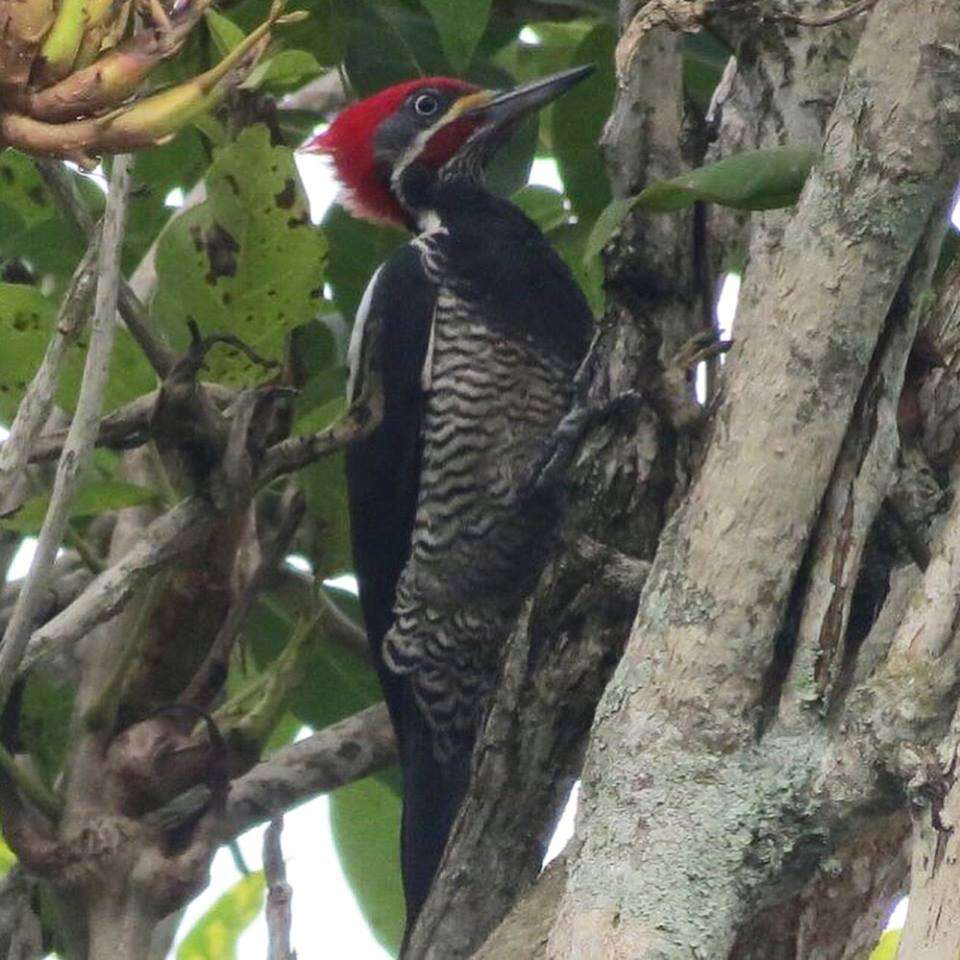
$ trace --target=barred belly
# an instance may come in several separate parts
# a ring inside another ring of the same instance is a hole
[[[496,680],[499,653],[522,602],[542,569],[556,518],[553,497],[517,498],[547,441],[569,407],[573,370],[564,362],[537,350],[535,344],[506,336],[477,316],[477,308],[441,289],[423,381],[428,393],[424,423],[421,478],[411,555],[398,583],[394,625],[385,639],[384,658],[393,671],[409,675],[419,704],[435,732],[436,753],[442,760],[459,742],[473,736],[485,696]]]

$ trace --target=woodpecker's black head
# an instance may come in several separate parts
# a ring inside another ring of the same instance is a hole
[[[417,209],[435,184],[457,180],[480,181],[487,161],[508,138],[521,118],[545,105],[591,73],[593,66],[575,68],[505,91],[484,90],[462,80],[442,77],[424,78],[393,86],[345,109],[325,132],[312,139],[303,149],[307,152],[328,153],[333,159],[335,171],[344,188],[344,202],[357,216],[404,225],[415,219]]]

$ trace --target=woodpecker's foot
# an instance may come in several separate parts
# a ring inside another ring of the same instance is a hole
[[[523,501],[560,483],[571,465],[584,438],[589,429],[623,410],[638,407],[644,398],[638,391],[628,391],[601,405],[593,405],[586,401],[577,401],[563,419],[547,442],[543,452],[531,471],[529,479],[520,487],[519,498]]]
[[[682,345],[668,362],[651,392],[650,398],[659,413],[679,431],[694,429],[702,424],[712,411],[710,405],[703,406],[695,400],[691,379],[698,364],[721,355],[731,348],[733,341],[721,340],[713,329],[698,332]]]

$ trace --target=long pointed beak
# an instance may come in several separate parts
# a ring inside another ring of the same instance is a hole
[[[566,70],[550,76],[542,78],[507,91],[494,91],[488,94],[489,99],[467,109],[463,115],[480,117],[492,127],[500,127],[542,108],[594,72],[595,67],[591,64]]]

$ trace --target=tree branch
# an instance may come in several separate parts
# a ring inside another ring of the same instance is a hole
[[[377,427],[382,416],[382,401],[378,393],[358,399],[341,419],[325,429],[308,436],[292,437],[278,443],[268,449],[258,479],[259,484],[264,485],[282,475],[295,471],[324,456],[344,448],[354,441],[366,435]]]
[[[316,796],[375,773],[396,760],[396,745],[386,706],[378,704],[278,751],[232,783],[227,800],[225,831],[228,837],[236,836],[253,826]]]
[[[146,308],[126,281],[121,278],[119,283],[118,302],[120,314],[129,331],[141,348],[159,378],[163,379],[172,367],[175,357],[173,351],[163,342],[152,328]],[[76,193],[69,173],[60,160],[40,158],[35,160],[38,169],[56,203],[69,220],[76,224],[85,236],[92,237],[95,226],[91,217]]]
[[[0,712],[5,705],[27,646],[32,626],[48,582],[56,553],[63,539],[69,517],[70,503],[90,460],[98,427],[114,341],[121,251],[129,188],[129,156],[121,155],[115,160],[104,216],[98,259],[98,279],[94,319],[77,407],[63,453],[59,461],[49,508],[39,535],[37,550],[0,648]]]
[[[752,262],[745,280],[736,346],[726,367],[725,397],[701,473],[664,532],[625,654],[600,704],[585,765],[578,835],[583,841],[550,937],[550,960],[622,955],[642,960],[695,955],[726,956],[756,897],[771,898],[777,885],[793,882],[795,861],[822,857],[825,832],[851,823],[859,803],[892,801],[867,770],[828,768],[823,747],[834,729],[820,723],[815,736],[758,740],[758,722],[767,703],[778,695],[774,645],[881,329],[926,227],[945,212],[958,175],[953,139],[960,82],[956,53],[960,37],[960,10],[952,0],[922,0],[920,8],[885,3],[870,17],[829,122],[822,158],[812,172],[772,263]],[[816,810],[816,830],[801,825]],[[642,877],[622,865],[643,863]],[[744,831],[744,821],[764,827]]]
[[[7,438],[0,447],[0,513],[15,509],[18,504],[13,500],[19,480],[32,456],[38,435],[49,415],[58,381],[61,363],[69,345],[74,342],[83,325],[90,301],[96,287],[99,242],[92,240],[76,269],[58,312],[51,338],[39,367],[21,401]]]
[[[212,506],[204,499],[194,498],[179,505],[150,524],[140,541],[115,564],[94,579],[72,603],[46,624],[38,628],[30,639],[23,666],[27,669],[39,660],[68,647],[119,611],[142,582],[159,567],[182,555],[206,535],[216,518]]]
[[[290,947],[292,889],[287,882],[281,842],[283,823],[283,815],[277,815],[271,821],[265,833],[263,843],[263,861],[267,887],[267,898],[265,912],[268,934],[267,960],[297,960]]]

